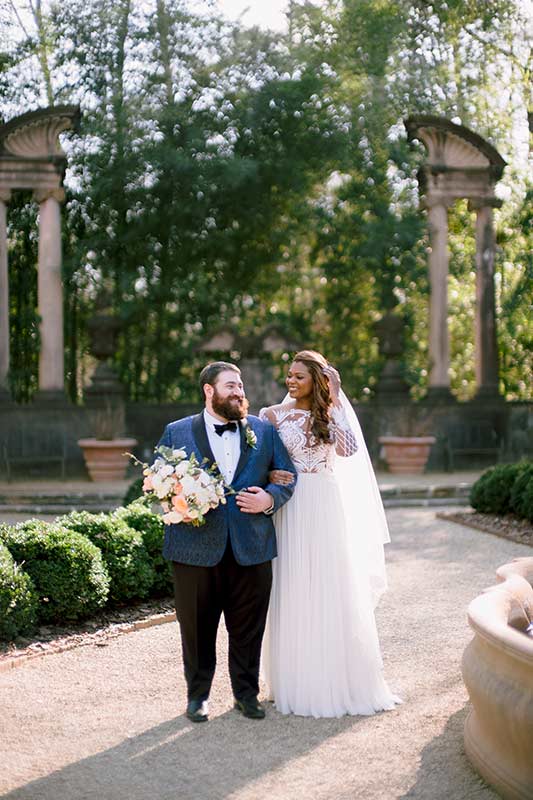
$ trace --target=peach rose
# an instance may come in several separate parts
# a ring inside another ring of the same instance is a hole
[[[187,503],[183,495],[174,495],[172,498],[172,506],[175,511],[185,514],[188,509]]]

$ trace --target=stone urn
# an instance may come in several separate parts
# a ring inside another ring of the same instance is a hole
[[[89,438],[78,440],[78,444],[83,452],[87,470],[91,479],[96,482],[108,482],[125,480],[126,472],[130,462],[126,453],[131,451],[137,445],[137,440],[130,438],[116,438],[108,440]]]
[[[462,674],[472,705],[465,723],[464,734],[465,753],[476,770],[505,800],[530,800],[533,796],[533,639],[527,632],[533,624],[533,558],[524,556],[496,570],[499,584],[491,587],[472,601],[468,608],[468,620],[475,636],[465,650],[462,661]]]
[[[419,474],[423,473],[427,463],[432,445],[436,442],[436,438],[432,436],[380,436],[378,440],[383,447],[383,457],[387,464],[389,472],[396,474]]]
[[[409,387],[403,376],[402,358],[404,353],[405,323],[403,317],[397,312],[388,310],[381,319],[373,327],[379,341],[379,354],[384,358],[384,364],[376,388],[376,395],[382,401],[395,401],[403,403],[409,398]]]

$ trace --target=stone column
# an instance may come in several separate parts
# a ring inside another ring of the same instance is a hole
[[[39,204],[38,288],[38,311],[41,318],[40,327],[41,344],[39,362],[39,394],[37,400],[64,400],[64,344],[63,321],[63,296],[61,274],[61,215],[60,204],[64,199],[64,191],[60,189],[35,191],[35,198]]]
[[[430,371],[428,396],[433,397],[451,398],[449,371],[450,355],[448,321],[448,248],[447,244],[448,236],[447,202],[435,201],[428,205],[429,232],[430,240],[429,267],[430,296],[429,319],[429,345]]]
[[[489,203],[470,203],[471,208],[477,212],[476,225],[476,303],[475,326],[475,364],[478,395],[498,395],[499,379],[496,321],[496,310],[494,277],[495,241],[493,226],[493,209]]]
[[[9,400],[10,396],[8,385],[8,375],[10,360],[9,309],[8,259],[7,226],[7,204],[10,200],[11,192],[5,189],[0,189],[0,402]]]

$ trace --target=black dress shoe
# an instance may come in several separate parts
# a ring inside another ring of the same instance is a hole
[[[186,713],[188,719],[193,722],[204,722],[208,721],[208,705],[207,701],[197,700],[192,699],[188,703]]]
[[[235,699],[234,708],[238,710],[246,717],[252,719],[261,719],[265,718],[265,711],[262,705],[258,702],[257,698],[253,697],[252,698],[242,699]]]

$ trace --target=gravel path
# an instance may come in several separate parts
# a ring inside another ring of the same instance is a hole
[[[388,550],[389,590],[377,613],[388,684],[405,699],[397,710],[372,717],[323,720],[281,716],[269,705],[265,722],[247,720],[234,711],[225,664],[226,636],[221,627],[219,639],[219,667],[210,702],[211,720],[207,725],[192,725],[183,716],[185,693],[179,658],[177,625],[168,624],[114,639],[105,646],[84,647],[42,659],[0,675],[0,790],[3,797],[21,800],[274,800],[299,797],[303,800],[391,800],[395,798],[426,798],[430,800],[495,800],[497,796],[472,772],[462,752],[462,731],[468,700],[460,675],[460,658],[471,637],[464,612],[470,600],[493,581],[495,568],[517,556],[532,554],[530,548],[435,518],[434,509],[394,509],[388,513],[393,541]]]

